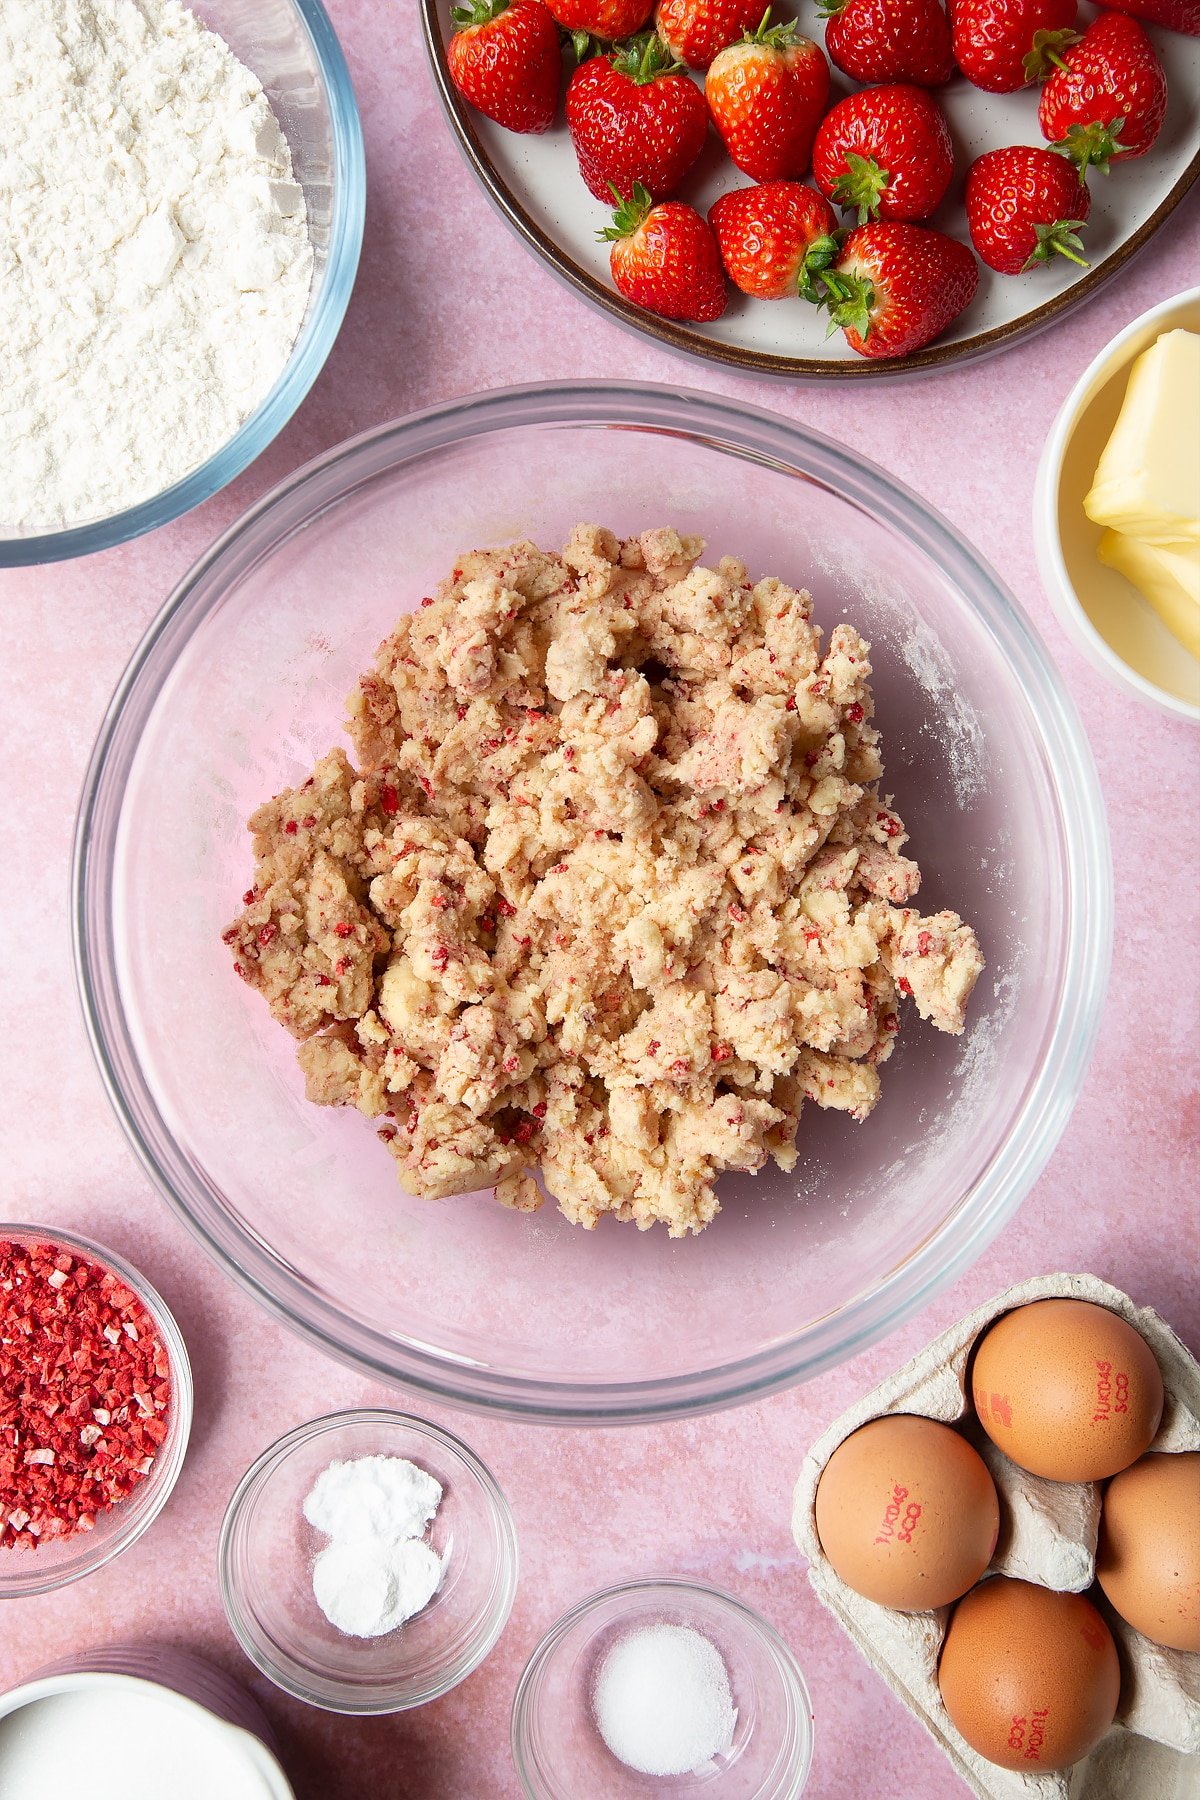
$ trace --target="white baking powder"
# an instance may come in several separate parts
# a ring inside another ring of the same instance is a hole
[[[392,1546],[378,1542],[333,1542],[317,1556],[313,1569],[313,1593],[326,1619],[345,1635],[374,1639],[395,1629],[424,1608],[438,1590],[442,1576],[442,1561],[422,1539],[409,1539]]]
[[[440,1586],[444,1563],[422,1536],[440,1504],[443,1488],[428,1472],[403,1457],[369,1456],[331,1463],[317,1479],[304,1502],[303,1512],[309,1523],[332,1540],[315,1558],[312,1574],[314,1597],[328,1621],[344,1635],[371,1638],[389,1633],[426,1606]]]
[[[622,1763],[644,1775],[677,1776],[701,1771],[717,1756],[731,1749],[737,1719],[726,1666],[718,1650],[701,1632],[686,1626],[662,1623],[635,1630],[617,1641],[605,1654],[596,1678],[593,1697],[596,1724],[607,1747]]]
[[[314,264],[302,191],[294,179],[290,151],[256,77],[177,0],[0,0],[0,535],[58,528],[111,514],[162,490],[219,450],[267,394],[286,362],[305,315]]]

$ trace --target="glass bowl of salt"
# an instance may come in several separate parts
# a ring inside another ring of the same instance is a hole
[[[479,1666],[498,1640],[511,1610],[519,1567],[516,1534],[509,1504],[490,1472],[466,1445],[432,1423],[385,1409],[333,1413],[295,1428],[265,1450],[242,1478],[227,1508],[218,1549],[220,1587],[229,1622],[246,1655],[276,1685],[308,1704],[345,1714],[387,1714],[422,1705],[445,1694]]]
[[[611,1587],[580,1602],[556,1623],[536,1648],[519,1682],[512,1713],[512,1754],[527,1800],[576,1800],[580,1794],[605,1794],[605,1800],[642,1800],[650,1794],[684,1800],[796,1800],[806,1786],[812,1757],[813,1719],[809,1695],[799,1665],[773,1627],[733,1596],[715,1587],[662,1576]]]

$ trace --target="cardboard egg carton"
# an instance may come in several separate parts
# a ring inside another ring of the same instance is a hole
[[[815,1522],[815,1494],[825,1464],[841,1442],[868,1420],[890,1413],[921,1414],[948,1424],[964,1423],[964,1434],[979,1451],[993,1475],[1001,1505],[1000,1537],[989,1570],[1062,1591],[1084,1591],[1093,1584],[1101,1498],[1099,1483],[1052,1483],[1020,1469],[989,1441],[973,1416],[967,1380],[968,1362],[976,1340],[996,1318],[1030,1301],[1061,1296],[1093,1302],[1116,1312],[1143,1335],[1158,1360],[1166,1390],[1162,1422],[1151,1449],[1164,1452],[1200,1451],[1200,1366],[1155,1311],[1136,1308],[1126,1294],[1091,1275],[1058,1274],[1021,1282],[966,1316],[839,1417],[806,1456],[795,1489],[792,1533],[808,1560],[810,1585],[866,1658],[932,1735],[979,1800],[1193,1800],[1200,1791],[1200,1657],[1159,1647],[1129,1627],[1095,1594],[1116,1638],[1123,1676],[1116,1723],[1089,1756],[1062,1773],[1029,1774],[1007,1771],[979,1756],[958,1733],[941,1702],[936,1670],[951,1608],[906,1615],[856,1595],[834,1572],[821,1549]]]

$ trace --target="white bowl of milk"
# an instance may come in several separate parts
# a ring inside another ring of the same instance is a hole
[[[294,1791],[260,1730],[269,1736],[269,1727],[249,1694],[219,1670],[185,1653],[149,1646],[95,1651],[50,1670],[0,1696],[0,1792],[6,1800],[46,1800],[47,1796],[86,1795],[89,1800],[212,1800],[295,1800]]]

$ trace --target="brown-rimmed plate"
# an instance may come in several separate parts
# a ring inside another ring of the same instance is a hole
[[[1052,267],[1009,278],[983,268],[976,300],[943,337],[914,355],[888,360],[866,360],[848,349],[840,332],[827,339],[824,315],[802,302],[761,302],[733,293],[724,317],[710,325],[682,324],[658,318],[631,305],[611,288],[607,248],[595,236],[611,217],[582,184],[563,116],[545,136],[523,136],[504,131],[467,105],[449,80],[445,55],[453,0],[419,0],[435,84],[459,145],[484,190],[515,233],[578,293],[628,327],[674,349],[757,374],[841,379],[935,370],[1006,348],[1094,295],[1168,218],[1200,173],[1200,40],[1148,26],[1167,75],[1170,98],[1163,130],[1150,154],[1091,178],[1092,212],[1085,236],[1090,267],[1082,270],[1060,257]],[[1004,96],[986,94],[959,77],[936,94],[948,114],[957,152],[956,180],[932,224],[966,239],[962,190],[964,170],[984,150],[1014,143],[1040,143],[1036,89]],[[721,192],[745,182],[712,133],[706,150],[680,196],[705,211]],[[800,29],[823,44],[823,32],[814,0],[803,0]],[[834,98],[853,86],[834,69]],[[1081,6],[1081,26],[1097,15],[1095,6]],[[777,17],[796,9],[776,6]]]

